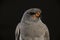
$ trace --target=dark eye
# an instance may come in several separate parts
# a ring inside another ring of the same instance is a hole
[[[33,15],[36,13],[31,12],[28,14]]]

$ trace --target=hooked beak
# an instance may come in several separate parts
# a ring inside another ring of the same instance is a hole
[[[36,12],[35,16],[38,17],[40,16],[40,12]]]
[[[37,13],[33,15],[32,18],[35,19],[39,17],[40,17],[40,12],[35,12]]]

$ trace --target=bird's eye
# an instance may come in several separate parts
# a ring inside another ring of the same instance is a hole
[[[36,14],[33,12],[28,13],[31,15],[32,15]]]

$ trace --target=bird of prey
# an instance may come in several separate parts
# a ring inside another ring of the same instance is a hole
[[[15,31],[15,40],[50,40],[49,33],[49,31],[46,25],[47,24],[44,24],[41,20],[41,10],[38,8],[31,8],[27,10],[24,12],[24,13],[20,23],[18,23],[18,24]]]

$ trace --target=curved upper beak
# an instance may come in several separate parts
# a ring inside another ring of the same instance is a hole
[[[35,16],[38,17],[40,16],[40,12],[36,12]]]
[[[40,17],[40,12],[35,12],[37,13],[33,15],[32,18],[35,19],[38,17]]]

